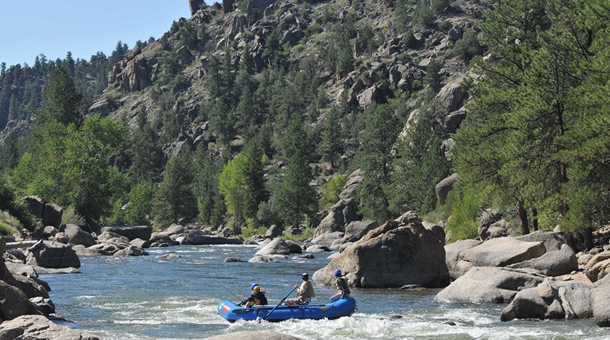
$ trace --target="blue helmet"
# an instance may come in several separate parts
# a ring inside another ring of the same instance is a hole
[[[341,276],[342,274],[340,269],[336,269],[334,272],[334,275],[337,276]]]
[[[254,288],[259,286],[259,284],[257,283],[252,283],[251,286],[251,290],[254,290]]]

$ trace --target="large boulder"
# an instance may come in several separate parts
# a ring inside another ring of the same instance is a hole
[[[447,285],[450,279],[445,260],[445,252],[443,247],[429,230],[425,229],[420,220],[418,218],[410,220],[390,221],[368,233],[359,241],[348,247],[330,262],[326,267],[315,272],[313,279],[317,283],[329,285],[334,283],[335,279],[333,273],[335,269],[339,268],[346,274],[349,284],[358,287],[401,287],[408,284],[416,284],[423,287],[443,287]]]
[[[379,226],[376,221],[351,221],[345,229],[345,233],[343,237],[346,242],[353,242],[357,241],[363,237],[368,232],[375,229]]]
[[[243,244],[242,240],[235,238],[228,238],[217,236],[210,235],[206,232],[201,230],[195,230],[187,235],[185,239],[182,242],[182,244],[197,245],[222,244]]]
[[[449,112],[454,111],[461,107],[465,98],[467,94],[463,87],[462,82],[465,76],[461,76],[449,82],[438,92],[437,97],[443,105],[447,108]]]
[[[31,214],[36,218],[42,218],[44,209],[46,202],[42,197],[38,196],[27,196],[22,199],[26,205],[29,212]]]
[[[57,325],[42,315],[24,315],[9,321],[6,321],[0,324],[0,340],[27,339],[35,340],[42,339],[81,340],[99,340],[101,339],[85,332],[74,330],[66,326]]]
[[[562,245],[566,244],[566,240],[564,235],[562,232],[544,231],[540,230],[528,234],[516,237],[517,240],[528,242],[542,242],[545,247],[547,252],[558,250],[562,249]]]
[[[610,327],[610,275],[608,275],[596,282],[591,290],[592,310],[592,315],[597,325],[603,327]]]
[[[335,241],[344,237],[344,233],[339,231],[335,231],[337,232],[331,232],[322,234],[313,238],[311,242],[315,244],[329,246]]]
[[[472,263],[462,260],[461,260],[459,256],[462,251],[475,247],[481,244],[483,242],[476,240],[460,240],[453,243],[445,246],[446,258],[446,264],[448,268],[451,278],[454,280],[465,274],[473,267]]]
[[[530,268],[535,269],[548,276],[557,276],[569,273],[578,269],[578,261],[574,252],[567,244],[564,244],[560,250],[552,251],[546,253],[540,257],[512,264],[507,267],[512,268]]]
[[[457,182],[459,175],[458,173],[455,173],[450,176],[446,178],[441,181],[435,186],[435,190],[438,202],[440,205],[444,205],[446,201],[448,193],[452,190],[455,182]]]
[[[270,255],[290,255],[290,247],[285,241],[280,238],[275,238],[255,253],[255,255],[263,255],[261,256]]]
[[[80,260],[71,246],[57,243],[47,243],[40,241],[28,249],[29,252],[26,258],[26,264],[48,268],[65,268],[69,267],[78,268],[80,267]]]
[[[68,239],[70,244],[78,245],[82,245],[86,247],[89,247],[96,244],[96,239],[89,233],[83,230],[77,225],[71,224],[67,224],[65,228],[64,233]]]
[[[589,279],[593,282],[599,281],[606,276],[610,271],[610,251],[606,251],[597,254],[587,262],[585,269],[585,273]]]
[[[55,204],[46,202],[43,213],[42,220],[44,226],[52,226],[56,228],[60,227],[63,214],[63,209],[59,206]]]
[[[22,315],[31,314],[38,314],[37,310],[31,303],[26,294],[17,288],[1,280],[0,281],[0,320],[10,320]],[[1,327],[0,329],[0,334],[2,334]],[[0,335],[0,339],[2,339],[2,335]]]
[[[489,240],[475,247],[462,251],[459,255],[460,259],[468,262],[477,267],[501,267],[538,257],[544,254],[546,250],[542,242],[526,242],[517,240],[512,237],[503,237]]]
[[[102,233],[105,231],[111,232],[126,237],[130,240],[134,239],[139,238],[143,240],[149,240],[151,236],[152,232],[152,226],[121,226],[118,225],[114,226],[107,226],[102,228]]]
[[[519,290],[535,287],[539,284],[546,278],[545,276],[524,270],[516,269],[488,267],[473,267],[464,275],[460,277],[436,295],[434,301],[439,302],[482,303],[506,303],[512,300]]]
[[[588,286],[580,282],[572,281],[557,281],[551,278],[547,278],[540,284],[534,288],[525,289],[517,293],[513,300],[503,311],[501,315],[501,321],[509,321],[515,319],[558,319],[589,318],[592,313],[592,303]]]

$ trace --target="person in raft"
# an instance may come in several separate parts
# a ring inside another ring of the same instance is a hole
[[[342,277],[342,274],[340,269],[336,269],[338,270],[335,270],[334,275],[337,279],[336,284],[337,290],[338,288],[338,293],[334,294],[330,299],[331,302],[334,302],[340,299],[347,297],[349,297],[350,293],[350,292],[346,279]]]
[[[309,280],[309,276],[308,273],[302,273],[302,282],[300,286],[296,285],[295,284],[295,288],[299,288],[297,290],[297,297],[293,299],[287,299],[285,304],[290,305],[304,305],[309,304],[312,298],[315,298],[315,294],[314,289],[312,284]]]
[[[244,305],[246,307],[247,307],[255,305],[267,305],[268,303],[265,293],[261,289],[258,283],[252,283],[251,288],[252,292],[250,296],[236,305],[240,306]]]

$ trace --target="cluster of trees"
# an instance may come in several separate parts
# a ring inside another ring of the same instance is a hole
[[[549,226],[560,225],[567,232],[585,228],[589,248],[592,228],[606,224],[610,218],[610,210],[607,203],[610,192],[610,154],[608,133],[610,121],[607,74],[610,65],[608,16],[610,12],[605,1],[562,0],[558,1],[532,0],[511,1],[499,0],[493,10],[487,13],[484,21],[482,42],[489,50],[491,58],[476,58],[474,62],[475,73],[483,75],[472,89],[473,99],[468,107],[468,117],[455,137],[456,143],[457,169],[461,175],[460,182],[464,209],[473,204],[491,204],[502,207],[511,207],[519,219],[522,233],[527,233],[540,225]]]
[[[176,139],[181,124],[173,108],[173,97],[189,86],[173,48],[195,45],[203,29],[191,26],[173,27],[180,39],[160,39],[163,48],[159,70],[150,91],[162,113],[139,111],[133,128],[112,119],[86,115],[84,110],[98,91],[84,91],[77,70],[83,61],[75,62],[73,72],[69,62],[54,63],[34,111],[35,125],[27,145],[13,148],[21,151],[7,153],[12,163],[3,163],[8,180],[19,195],[37,194],[65,207],[71,207],[88,221],[121,224],[156,224],[162,227],[181,220],[198,219],[201,223],[239,227],[277,224],[295,226],[314,218],[322,205],[335,203],[349,172],[361,168],[365,179],[357,193],[362,217],[384,221],[411,209],[426,213],[435,209],[434,185],[450,173],[450,163],[446,160],[439,136],[438,118],[444,109],[434,99],[443,81],[438,63],[432,63],[425,78],[426,90],[419,98],[419,114],[412,117],[404,137],[398,138],[409,112],[409,92],[384,104],[372,104],[366,110],[350,105],[344,97],[332,105],[324,87],[323,74],[339,79],[355,69],[354,46],[359,54],[373,53],[383,41],[383,33],[359,22],[353,13],[348,13],[343,21],[327,14],[317,25],[322,25],[324,34],[316,43],[322,53],[320,57],[304,56],[296,63],[288,62],[289,46],[281,44],[281,31],[274,29],[266,38],[263,55],[268,67],[256,75],[247,44],[240,52],[233,46],[210,58],[204,87],[211,100],[201,103],[198,120],[207,122],[216,141],[198,144],[196,150],[184,145],[176,157],[167,160],[162,147]],[[310,182],[327,167],[337,174],[329,182],[323,196]],[[127,52],[127,46],[119,42],[116,55]],[[390,84],[386,75],[380,74],[380,81]],[[2,150],[13,150],[10,140]],[[243,148],[235,148],[235,141],[242,141]]]

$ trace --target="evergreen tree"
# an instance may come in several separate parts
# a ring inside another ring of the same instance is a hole
[[[197,171],[194,184],[194,192],[197,198],[199,215],[198,218],[201,223],[209,224],[215,226],[222,224],[222,219],[225,212],[224,200],[219,190],[219,179],[222,168],[221,159],[211,156],[204,147],[200,147],[196,152],[195,165]]]
[[[244,152],[246,159],[245,165],[243,170],[245,178],[246,190],[246,197],[245,216],[249,218],[255,218],[258,210],[259,204],[268,200],[269,194],[266,189],[266,181],[264,176],[263,151],[261,143],[256,139],[250,143]]]
[[[81,101],[83,97],[76,88],[67,68],[60,64],[51,75],[43,90],[43,101],[42,108],[36,113],[36,117],[39,123],[43,124],[54,121],[57,121],[65,125],[73,123],[77,126],[81,125],[83,121],[83,116],[80,110]]]
[[[164,178],[159,187],[155,195],[154,207],[155,215],[155,222],[161,226],[166,227],[173,223],[178,222],[184,218],[189,219],[197,216],[197,201],[192,189],[193,179],[193,173],[191,165],[191,159],[192,151],[185,146],[178,155],[171,159],[166,166]]]
[[[387,103],[376,107],[373,112],[369,112],[374,108],[369,107],[366,122],[366,129],[361,138],[362,148],[359,154],[359,163],[364,175],[364,181],[359,185],[358,195],[360,203],[360,211],[366,219],[371,219],[379,221],[382,223],[391,218],[388,208],[389,204],[388,199],[384,190],[391,182],[391,150],[396,140],[400,127],[392,108]]]
[[[333,105],[325,115],[322,126],[322,140],[319,146],[319,151],[322,155],[324,160],[330,162],[333,167],[335,166],[335,161],[337,161],[343,150],[343,143],[341,135],[341,126],[339,118],[339,111],[337,106]]]
[[[146,111],[140,110],[137,117],[137,125],[133,133],[130,153],[132,162],[129,172],[133,183],[138,183],[142,181],[157,182],[163,166],[163,152],[160,146],[158,145],[159,137],[156,131],[148,121]]]
[[[304,216],[312,217],[316,210],[317,206],[317,199],[315,189],[309,184],[312,178],[312,173],[306,158],[300,152],[296,152],[290,159],[282,181],[274,195],[275,200],[282,219],[286,225],[297,226]]]
[[[433,132],[433,119],[423,110],[420,114],[409,121],[409,126],[404,137],[400,138],[397,143],[397,157],[393,165],[392,184],[387,187],[387,193],[390,204],[390,210],[395,214],[399,215],[409,210],[414,210],[424,214],[434,209],[436,200],[435,185],[449,174],[449,164],[445,158],[441,140]]]

